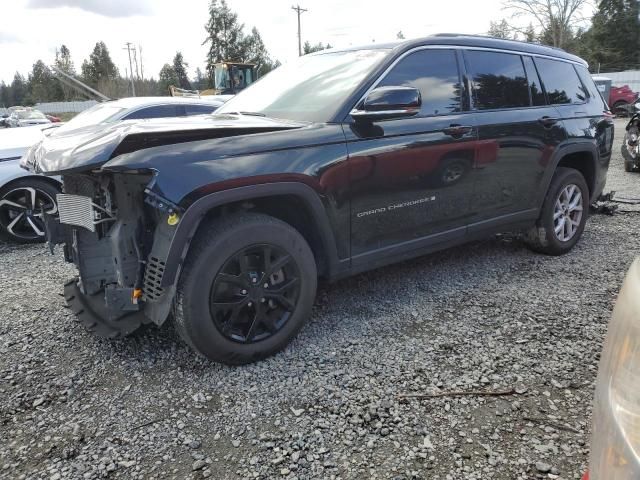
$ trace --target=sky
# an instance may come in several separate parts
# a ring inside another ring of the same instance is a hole
[[[202,45],[206,35],[203,27],[207,21],[209,0],[0,0],[0,79],[10,83],[16,70],[26,76],[37,59],[51,64],[60,45],[65,44],[70,49],[77,72],[84,59],[88,57],[97,41],[104,41],[122,75],[128,70],[126,41],[142,48],[142,62],[145,77],[157,76],[162,66],[171,61],[177,51],[182,51],[192,77],[197,66],[204,70],[207,47]],[[459,0],[452,2],[437,0],[310,0],[228,0],[229,6],[237,13],[247,32],[254,26],[258,28],[272,57],[284,63],[297,57],[297,17],[291,7],[293,1],[309,11],[302,14],[302,38],[312,43],[323,42],[338,47],[394,40],[401,30],[407,39],[441,32],[483,34],[488,30],[490,22],[509,16],[509,12],[502,11],[501,0]]]

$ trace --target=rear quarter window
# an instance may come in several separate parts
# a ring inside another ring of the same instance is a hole
[[[587,90],[583,85],[573,65],[567,62],[541,58],[536,58],[535,61],[550,103],[555,105],[564,104],[578,104],[585,103],[589,96]]]

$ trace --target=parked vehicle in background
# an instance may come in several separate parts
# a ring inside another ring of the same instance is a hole
[[[631,90],[627,84],[623,86],[619,87],[612,86],[611,89],[609,99],[609,104],[615,114],[619,114],[627,116],[632,113],[631,111],[633,106],[639,98],[640,94]]]
[[[127,120],[139,120],[157,118],[186,117],[196,115],[211,114],[225,102],[218,100],[214,100],[183,97],[131,97],[122,99],[100,103],[82,112],[61,127],[56,134],[66,134],[73,130],[100,125],[108,125]]]
[[[630,480],[640,478],[640,289],[640,260],[636,259],[629,269],[616,302],[600,361],[592,420],[592,437],[590,457],[589,474],[585,475],[584,480]]]
[[[43,113],[37,110],[29,107],[12,111],[7,120],[9,127],[21,127],[37,125],[50,124],[51,122]]]
[[[622,155],[624,159],[624,165],[625,171],[630,172],[640,168],[640,113],[635,113],[626,126],[625,133],[621,148]]]
[[[57,123],[61,122],[61,118],[57,117],[58,116],[48,115],[47,113],[46,117],[53,123]]]
[[[47,124],[4,130],[0,130],[0,233],[11,240],[22,243],[40,242],[45,240],[43,212],[53,215],[57,212],[56,196],[60,191],[61,184],[58,177],[47,177],[36,175],[21,168],[19,164],[20,158],[49,131],[56,127]]]
[[[98,335],[112,338],[133,333],[142,323],[162,324],[172,312],[179,334],[192,348],[213,360],[235,365],[255,361],[281,350],[295,336],[311,313],[318,277],[328,281],[505,231],[524,230],[527,243],[537,252],[558,256],[572,250],[584,231],[589,205],[603,190],[613,142],[613,118],[581,59],[558,49],[519,42],[462,35],[438,35],[408,42],[317,52],[280,67],[227,102],[213,116],[149,121],[47,137],[22,160],[34,172],[63,176],[65,194],[58,197],[60,217],[46,216],[50,243],[64,245],[65,259],[76,264],[80,276],[65,285],[65,298],[82,323]]]

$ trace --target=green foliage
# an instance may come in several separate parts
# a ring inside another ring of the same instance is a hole
[[[83,62],[81,69],[83,78],[86,83],[95,88],[102,86],[110,81],[119,78],[119,72],[111,58],[108,50],[104,42],[101,41],[96,43],[94,48],[88,59]]]
[[[182,53],[178,51],[175,56],[173,60],[173,70],[175,74],[177,81],[175,85],[183,89],[191,89],[191,84],[188,78],[187,70],[188,64],[184,61]]]
[[[59,82],[53,76],[50,70],[42,60],[38,60],[33,66],[28,78],[29,85],[28,102],[31,103],[55,101],[61,98],[62,94]]]
[[[209,50],[207,56],[207,72],[211,80],[215,63],[226,61],[245,63],[256,63],[259,77],[265,74],[279,64],[271,59],[258,30],[254,27],[249,35],[244,34],[244,24],[239,22],[237,14],[228,7],[226,0],[211,0],[209,6],[209,19],[205,27],[207,36],[203,44],[209,44]]]
[[[169,86],[173,85],[178,87],[179,80],[176,72],[173,65],[166,63],[162,68],[159,74],[158,87],[161,95],[167,95],[169,92]]]
[[[601,71],[612,71],[639,68],[640,64],[640,3],[635,0],[601,0],[592,21],[592,27],[583,35],[583,45],[579,52],[586,58],[594,69],[600,64]]]
[[[311,45],[308,41],[306,41],[303,46],[303,55],[307,55],[308,54],[332,48],[333,47],[329,44],[323,45],[321,41],[319,43],[315,45]]]
[[[514,32],[512,28],[509,24],[506,19],[503,19],[499,22],[490,21],[490,27],[487,33],[490,37],[505,39],[514,39],[515,37]]]

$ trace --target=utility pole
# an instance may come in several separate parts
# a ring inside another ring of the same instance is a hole
[[[140,68],[141,78],[144,82],[144,71],[142,53],[142,48],[139,44],[138,46],[140,61]]]
[[[131,85],[132,91],[132,96],[136,96],[135,90],[135,86],[133,76],[133,68],[131,56],[131,45],[133,45],[129,42],[126,42],[126,48],[128,51],[129,61],[130,69],[129,67]]]
[[[301,22],[300,18],[302,13],[309,11],[306,9],[301,8],[298,3],[298,5],[290,7],[297,12],[298,30],[298,38],[299,56],[302,56],[302,52],[301,31]]]

